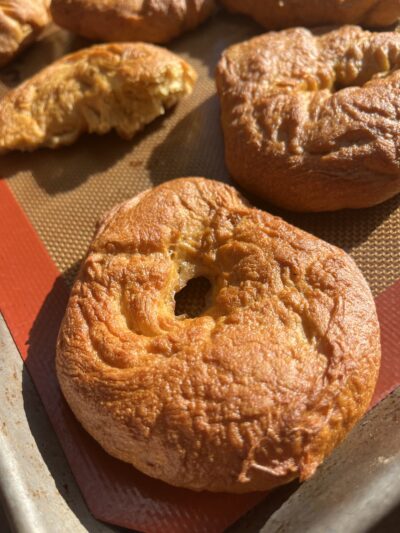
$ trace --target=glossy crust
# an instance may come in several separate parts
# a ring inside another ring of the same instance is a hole
[[[400,105],[400,33],[370,33],[356,26],[345,26],[338,29],[315,35],[308,30],[301,28],[266,34],[232,47],[225,51],[217,69],[217,84],[221,102],[227,166],[234,179],[246,189],[285,208],[300,211],[319,211],[373,206],[400,192],[400,144],[399,127]]]
[[[50,0],[0,0],[0,67],[3,66],[13,59],[19,52],[34,41],[50,20],[49,9]]]
[[[0,102],[0,153],[12,150],[31,150],[44,146],[53,148],[74,142],[82,132],[103,134],[114,128],[121,137],[128,139],[150,122],[174,105],[184,96],[191,93],[197,76],[191,66],[173,53],[149,44],[137,43],[133,44],[111,44],[95,46],[76,52],[57,61],[17,88],[9,92]]]
[[[346,253],[266,213],[249,206],[232,187],[200,178],[188,178],[168,182],[115,208],[102,221],[73,288],[59,336],[56,365],[60,385],[71,408],[84,427],[110,454],[131,464],[143,472],[177,486],[198,490],[241,492],[270,489],[296,478],[307,479],[367,409],[376,383],[380,359],[379,328],[372,294],[359,270]],[[174,294],[195,276],[207,276],[213,287],[209,307],[197,318],[174,315]]]
[[[222,4],[231,11],[248,15],[252,17],[267,29],[282,29],[297,26],[304,26],[308,27],[338,24],[358,24],[362,26],[372,28],[387,27],[396,23],[400,18],[400,0],[265,0],[221,0]]]
[[[214,0],[53,0],[51,6],[52,15],[56,23],[67,29],[90,39],[110,41],[141,41],[157,43],[165,43],[183,33],[196,27],[209,17],[215,6]]]

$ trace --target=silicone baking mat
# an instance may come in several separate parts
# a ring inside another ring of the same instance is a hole
[[[248,38],[260,32],[260,28],[243,17],[235,17],[221,13],[195,31],[174,42],[170,48],[190,62],[199,74],[199,79],[193,95],[182,102],[175,110],[146,128],[144,132],[130,142],[124,142],[114,133],[103,137],[86,136],[70,147],[55,151],[41,150],[28,154],[11,154],[0,159],[0,174],[6,178],[10,187],[48,249],[52,258],[68,280],[72,278],[91,238],[98,217],[112,206],[151,186],[172,178],[187,176],[201,176],[228,181],[228,174],[224,165],[223,142],[219,118],[219,106],[214,83],[214,71],[222,51],[231,44]],[[389,286],[399,277],[400,196],[373,209],[316,215],[297,215],[281,212],[264,204],[259,205],[351,252],[376,294]],[[0,93],[15,85],[61,55],[89,43],[64,32],[52,30],[51,35],[26,53],[19,61],[7,69],[0,71]]]
[[[151,186],[176,177],[194,175],[229,181],[223,158],[223,144],[219,121],[219,108],[214,85],[214,69],[224,47],[260,32],[260,28],[242,18],[220,14],[196,31],[174,42],[170,48],[187,59],[199,73],[199,80],[194,93],[165,117],[156,121],[132,142],[123,142],[114,134],[101,137],[84,136],[76,145],[56,151],[40,150],[31,154],[11,154],[0,159],[0,234],[0,309],[28,366],[90,509],[96,517],[123,526],[146,531],[206,532],[221,531],[266,495],[260,494],[242,496],[199,494],[172,488],[143,476],[132,468],[109,457],[79,426],[61,397],[54,372],[54,347],[59,324],[65,308],[69,285],[89,243],[97,218],[115,204]],[[399,284],[393,285],[400,276],[400,196],[376,208],[327,214],[303,215],[285,213],[251,199],[261,207],[278,214],[299,226],[349,251],[364,273],[376,295],[383,292],[377,301],[382,327],[384,362],[375,401],[379,400],[400,383],[399,347],[400,333]],[[0,92],[4,92],[64,53],[86,45],[85,41],[53,27],[46,37],[11,66],[0,72]]]

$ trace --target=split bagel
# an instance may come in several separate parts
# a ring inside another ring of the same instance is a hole
[[[233,188],[218,182],[197,178],[185,178],[165,183],[114,208],[101,223],[75,282],[59,335],[56,362],[58,379],[66,399],[81,424],[110,454],[167,483],[196,490],[243,492],[269,489],[299,477],[306,480],[368,408],[375,385],[380,361],[379,328],[373,299],[364,278],[350,257],[344,252],[272,216],[249,206]],[[174,296],[192,277],[206,276],[212,284],[210,306],[198,317],[174,316]]]
[[[299,211],[319,211],[368,207],[382,202],[400,192],[400,132],[399,127],[400,105],[400,34],[395,32],[371,33],[356,26],[346,26],[330,31],[323,30],[313,33],[303,28],[297,28],[276,33],[269,33],[231,47],[225,51],[217,69],[217,85],[221,103],[222,124],[225,138],[225,159],[232,177],[247,190],[284,208]]]
[[[8,92],[0,101],[0,153],[15,150],[30,151],[40,147],[55,148],[71,144],[84,132],[104,134],[113,129],[123,138],[130,139],[146,125],[164,113],[186,95],[191,93],[197,77],[196,73],[189,64],[168,50],[144,43],[115,43],[89,47],[64,57],[44,69],[18,87]]]

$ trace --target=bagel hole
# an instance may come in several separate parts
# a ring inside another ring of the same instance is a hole
[[[209,305],[209,303],[211,292],[211,282],[205,277],[202,276],[190,279],[185,287],[175,294],[175,316],[183,316],[189,318],[195,318],[203,314]]]

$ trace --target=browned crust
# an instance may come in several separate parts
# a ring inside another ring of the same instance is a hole
[[[35,41],[37,37],[50,21],[49,10],[49,6],[50,0],[2,0],[0,3],[0,67],[5,65],[30,44]]]
[[[297,26],[304,26],[308,27],[338,24],[358,24],[362,26],[372,28],[387,27],[396,23],[400,17],[400,0],[276,0],[221,0],[222,4],[231,11],[251,16],[258,22],[268,29],[282,29]]]
[[[309,477],[367,409],[374,389],[380,362],[379,328],[374,303],[368,286],[352,259],[344,252],[268,214],[251,207],[229,186],[200,178],[186,178],[165,183],[115,208],[101,223],[75,283],[59,335],[57,353],[57,374],[65,397],[82,425],[109,453],[149,475],[178,486],[199,490],[242,492],[269,489],[298,477],[303,480]],[[174,316],[174,295],[190,278],[201,275],[208,277],[214,286],[211,306],[195,319]]]
[[[217,85],[221,103],[227,165],[234,179],[248,190],[286,208],[299,211],[319,211],[367,207],[384,201],[400,191],[399,125],[400,105],[399,85],[400,81],[400,33],[370,33],[356,26],[345,26],[335,30],[313,34],[309,30],[297,28],[276,33],[269,33],[232,47],[225,51],[217,69]]]
[[[216,6],[214,0],[169,0],[165,1],[157,0],[53,0],[51,10],[54,21],[61,26],[85,37],[96,40],[115,41],[140,41],[158,43],[165,43],[176,37],[182,33],[195,28],[210,16]]]

